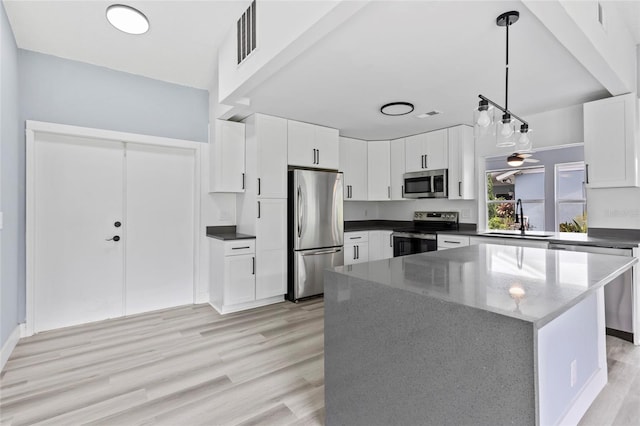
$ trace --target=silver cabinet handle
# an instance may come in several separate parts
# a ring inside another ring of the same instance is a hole
[[[428,155],[425,154],[425,168],[428,168]]]
[[[318,161],[315,163],[319,165],[320,161],[319,149],[316,149],[317,153],[317,160]]]
[[[453,244],[460,244],[460,242],[458,241],[450,241],[446,240],[443,242]]]
[[[353,251],[354,251],[353,256],[353,260],[356,260],[357,259],[356,254],[356,247],[354,244]]]
[[[255,261],[255,257],[252,257],[252,275],[255,275],[256,269]]]
[[[257,214],[257,218],[260,218],[261,216],[261,205],[259,200],[257,203],[258,210]]]
[[[312,149],[313,153],[313,159],[312,164],[314,164],[315,166],[316,162],[316,149]]]
[[[425,166],[424,155],[422,155],[421,158],[421,168],[423,168],[424,170]]]
[[[349,237],[349,239],[353,240],[357,239],[361,239],[363,237],[359,236],[357,237]]]
[[[245,173],[242,173],[242,188],[244,191],[245,187]]]
[[[258,195],[261,195],[261,179],[259,178],[257,179],[258,187]]]
[[[233,247],[232,250],[248,249],[251,247],[249,246],[245,246],[241,247]]]
[[[458,184],[459,194],[460,198],[462,196],[461,191],[461,183],[463,182],[459,181]]]
[[[337,253],[343,250],[341,248],[337,248],[335,249],[325,250],[309,252],[302,252],[302,256],[310,256],[315,255],[330,254]]]

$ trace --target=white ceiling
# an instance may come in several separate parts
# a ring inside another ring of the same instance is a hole
[[[607,96],[604,89],[519,1],[373,1],[352,18],[248,95],[253,111],[339,128],[342,135],[365,139],[390,139],[462,123],[470,123],[480,93],[504,104],[504,29],[495,25],[496,15],[513,8],[521,13],[520,21],[511,28],[511,63],[509,107],[514,113],[524,116]],[[91,0],[73,1],[37,1],[3,0],[19,47],[184,85],[207,89],[215,82],[218,46],[251,0],[219,1],[178,1],[140,0],[123,2],[139,9],[150,19],[151,30],[143,36],[127,35],[112,28],[105,18],[105,8],[114,1]],[[379,106],[390,101],[409,101],[416,105],[415,114],[403,117],[386,117],[379,113]],[[628,16],[638,11],[638,0],[620,5]],[[435,109],[443,114],[431,118],[417,119],[415,115]]]
[[[520,10],[520,20],[510,28],[510,65],[509,108],[516,114],[522,116],[580,103],[606,96],[605,90],[520,2],[454,1],[440,2],[411,1],[407,2],[372,2],[353,18],[318,43],[265,83],[248,95],[253,111],[340,128],[341,135],[370,140],[395,138],[463,123],[471,123],[480,93],[504,106],[505,28],[496,26],[495,19],[500,13],[510,10]],[[413,114],[400,117],[384,117],[379,111],[380,106],[391,101],[407,101],[417,106]],[[437,109],[443,114],[430,118],[418,119],[415,115]]]
[[[71,1],[48,0],[44,1],[3,0],[18,47],[69,59],[80,61],[196,88],[208,89],[217,73],[217,53],[220,43],[250,3],[250,0],[210,1],[160,1],[141,0],[111,1],[93,0]],[[106,7],[115,3],[124,3],[138,9],[146,15],[150,22],[150,29],[146,34],[134,36],[123,33],[111,26],[106,19]]]

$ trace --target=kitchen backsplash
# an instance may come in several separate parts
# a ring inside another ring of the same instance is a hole
[[[373,220],[377,219],[390,220],[413,220],[413,211],[456,211],[460,213],[460,217],[459,221],[462,223],[477,223],[477,202],[474,200],[465,201],[442,199],[420,199],[416,200],[374,202],[360,201],[348,201],[344,202],[344,221],[359,220]]]

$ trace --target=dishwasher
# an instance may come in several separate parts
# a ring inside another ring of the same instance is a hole
[[[632,286],[633,280],[633,270],[630,269],[604,286],[605,314],[605,321],[607,334],[633,342],[633,290]],[[633,257],[633,249],[610,248],[554,243],[549,243],[549,249],[573,251],[580,252],[615,255]]]

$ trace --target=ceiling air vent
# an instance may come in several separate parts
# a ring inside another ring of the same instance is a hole
[[[256,47],[256,1],[254,0],[249,7],[237,22],[237,64],[241,64]]]
[[[441,113],[441,111],[435,110],[431,110],[433,111],[426,112],[418,115],[417,117],[420,118],[425,118],[437,115]]]

